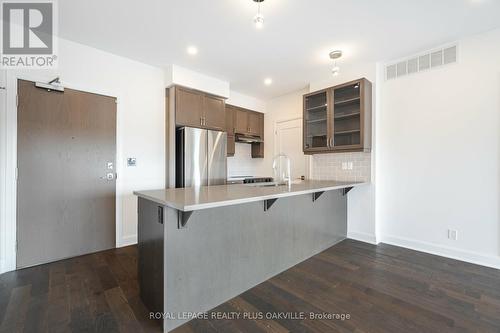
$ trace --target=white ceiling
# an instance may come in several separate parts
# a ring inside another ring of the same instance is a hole
[[[265,19],[264,29],[256,30],[252,21],[257,9],[253,0],[135,0],[59,0],[59,32],[62,37],[159,67],[174,63],[230,82],[232,89],[258,98],[267,99],[302,88],[311,81],[327,79],[330,74],[329,50],[342,49],[346,55],[340,64],[370,61],[388,60],[408,55],[468,35],[500,27],[500,0],[265,0],[262,9]],[[187,45],[195,45],[200,50],[197,56],[186,55]],[[262,81],[267,77],[273,77],[272,86],[265,86]]]

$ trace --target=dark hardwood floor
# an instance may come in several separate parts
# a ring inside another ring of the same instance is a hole
[[[383,244],[378,246],[347,240],[261,284],[212,310],[207,316],[263,316],[263,319],[222,319],[194,320],[173,331],[177,333],[193,332],[500,332],[500,271]],[[137,282],[136,247],[127,247],[71,259],[0,275],[0,332],[161,332],[159,323],[149,319],[149,312],[140,301]],[[309,319],[310,312],[317,315],[334,313],[348,315],[350,319]],[[283,315],[292,315],[296,318],[282,318]]]

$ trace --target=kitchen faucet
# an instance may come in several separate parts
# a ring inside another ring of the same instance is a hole
[[[273,172],[275,180],[278,185],[285,184],[289,185],[288,186],[290,190],[291,186],[291,162],[289,157],[285,154],[279,154],[274,157],[273,162]],[[282,170],[282,159],[286,164],[285,170]]]

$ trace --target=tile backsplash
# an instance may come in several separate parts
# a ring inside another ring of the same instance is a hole
[[[227,171],[228,177],[235,176],[263,176],[259,174],[259,167],[262,163],[262,159],[253,159],[251,156],[251,145],[244,143],[238,143],[238,141],[235,145],[235,153],[234,157],[227,157]]]
[[[371,153],[359,152],[350,152],[348,153],[322,154],[317,154],[312,156],[312,179],[317,180],[328,180],[351,181],[371,181]],[[349,169],[351,163],[353,169]]]

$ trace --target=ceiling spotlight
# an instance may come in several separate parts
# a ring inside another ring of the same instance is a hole
[[[338,76],[340,72],[340,68],[337,64],[337,60],[342,57],[342,51],[338,50],[336,50],[331,52],[330,53],[329,55],[332,60],[333,60],[332,75],[334,76]]]
[[[198,49],[194,46],[189,46],[187,49],[187,53],[190,55],[196,55],[198,53]]]
[[[264,17],[261,12],[260,10],[261,8],[261,3],[265,0],[252,0],[258,4],[258,11],[253,20],[257,29],[261,29],[263,27],[264,21]]]
[[[267,78],[264,80],[264,84],[268,86],[272,84],[273,80],[272,82],[272,78]]]

